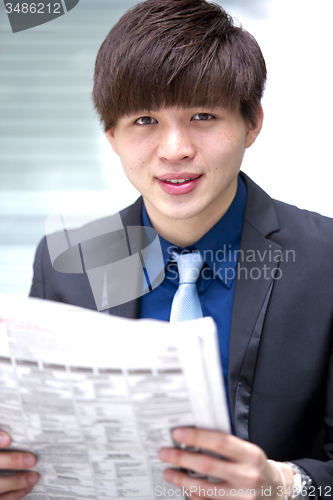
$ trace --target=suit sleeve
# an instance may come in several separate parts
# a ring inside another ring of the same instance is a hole
[[[34,264],[33,267],[33,279],[32,284],[29,295],[31,297],[41,298],[45,298],[45,284],[43,270],[43,263],[46,249],[46,238],[44,237],[39,244],[36,251]]]
[[[325,438],[324,451],[328,460],[324,462],[317,460],[306,458],[292,461],[304,469],[310,476],[315,484],[318,496],[323,500],[328,500],[333,498],[333,339],[332,339],[326,389],[326,402],[324,412],[324,419],[326,436]],[[307,439],[306,435],[303,439]]]

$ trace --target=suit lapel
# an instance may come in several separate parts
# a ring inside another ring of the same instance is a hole
[[[131,226],[138,226],[142,225],[142,208],[143,200],[141,196],[134,204],[124,210],[120,212],[120,214],[124,227]],[[113,315],[119,316],[132,319],[136,319],[140,318],[140,313],[141,297],[138,298],[111,308],[109,309],[109,313]]]
[[[251,393],[263,325],[274,283],[282,250],[281,246],[268,239],[269,235],[279,230],[279,225],[273,200],[247,177],[243,173],[242,176],[247,186],[248,196],[243,227],[234,300],[230,337],[229,360],[229,393],[231,413],[235,434],[243,439],[249,440],[249,432],[248,428]]]
[[[140,317],[140,302],[141,304],[140,298],[138,298],[123,304],[110,308],[109,313],[113,315],[131,319],[139,319]]]

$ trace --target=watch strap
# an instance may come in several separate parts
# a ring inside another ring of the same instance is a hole
[[[293,481],[293,490],[289,500],[317,500],[318,498],[316,491],[314,487],[312,479],[309,475],[304,469],[297,465],[291,462],[285,462],[291,466],[294,472]]]

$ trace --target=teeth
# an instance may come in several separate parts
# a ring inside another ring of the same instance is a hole
[[[169,180],[164,181],[166,182],[175,184],[179,184],[193,180],[191,179],[171,179]]]

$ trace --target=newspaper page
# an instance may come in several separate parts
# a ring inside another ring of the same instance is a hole
[[[136,499],[144,497],[149,499],[170,497],[176,488],[164,481],[162,473],[166,465],[158,460],[157,453],[162,446],[173,446],[170,430],[185,425],[230,432],[229,420],[217,345],[216,325],[211,318],[173,324],[154,320],[130,320],[62,304],[37,299],[2,296],[0,300],[0,374],[1,388],[0,411],[0,428],[12,435],[12,448],[31,451],[38,456],[37,470],[42,477],[28,498],[32,500],[100,500],[128,497]]]

